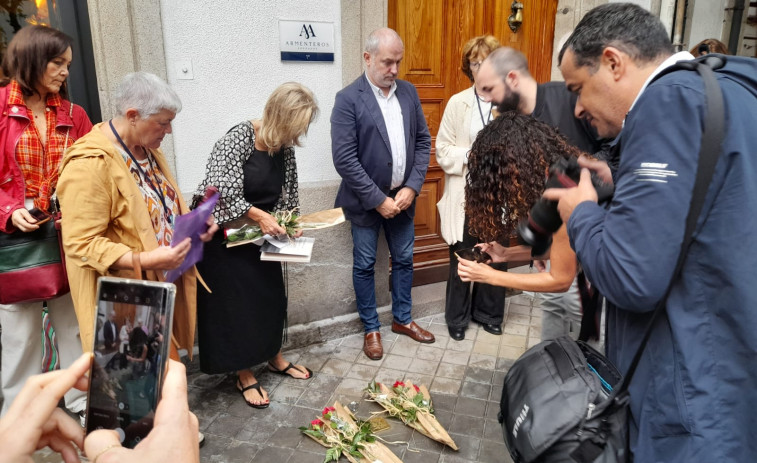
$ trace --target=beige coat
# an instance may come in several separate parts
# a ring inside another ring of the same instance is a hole
[[[121,154],[100,130],[101,124],[97,124],[89,134],[79,139],[63,157],[57,191],[62,211],[62,236],[71,291],[79,324],[83,351],[91,351],[93,347],[96,307],[96,289],[98,276],[111,276],[132,277],[132,270],[110,270],[110,266],[129,251],[148,251],[156,249],[158,245],[147,208],[137,185],[129,172]],[[194,339],[196,316],[196,270],[192,268],[176,281],[177,291],[172,334],[175,347],[188,349],[191,355]],[[179,190],[161,151],[157,150],[152,152],[159,167],[175,190]],[[146,270],[146,278],[152,281],[163,281],[162,272]],[[187,207],[179,193],[178,201],[181,213],[188,212]]]
[[[467,171],[466,157],[472,143],[470,139],[470,127],[473,114],[472,102],[474,97],[473,87],[451,96],[445,109],[436,140],[436,160],[445,173],[445,179],[443,196],[437,205],[441,221],[441,234],[447,244],[451,245],[462,240],[465,214],[464,208],[465,200],[465,178]]]

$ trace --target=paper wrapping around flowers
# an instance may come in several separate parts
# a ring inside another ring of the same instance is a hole
[[[377,462],[386,463],[403,463],[388,447],[378,441],[370,442],[362,441],[360,444],[364,447],[358,451],[362,454],[362,458],[358,458],[346,452],[342,452],[340,456],[343,456],[353,463],[373,463]],[[358,424],[350,410],[337,401],[334,404],[331,411],[332,416],[335,415],[338,420],[350,427],[347,433],[355,434],[359,428]],[[325,417],[325,413],[328,408],[324,410],[324,415],[311,422],[311,427],[314,422],[322,421],[323,425],[321,431],[329,438],[338,439],[340,442],[347,434],[331,427],[332,420]],[[312,435],[306,433],[306,435],[325,447],[329,448],[333,448],[334,446]]]
[[[432,439],[448,446],[454,450],[459,450],[457,445],[432,413],[418,408],[416,415],[416,421],[408,421],[390,405],[392,399],[400,396],[391,388],[382,383],[377,383],[382,394],[375,394],[369,391],[372,398],[375,401],[393,416],[398,416],[405,424]],[[416,389],[430,405],[431,401],[430,393],[425,385],[417,386],[410,382],[399,383],[410,389]]]
[[[342,208],[335,208],[333,209],[325,210],[303,215],[299,217],[298,221],[304,229],[318,229],[330,227],[345,222],[345,217]]]

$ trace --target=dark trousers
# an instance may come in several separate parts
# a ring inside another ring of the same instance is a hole
[[[504,314],[506,288],[479,283],[467,283],[460,280],[457,271],[457,258],[453,253],[458,250],[472,247],[479,241],[474,237],[468,235],[467,217],[462,241],[449,246],[450,254],[450,264],[446,292],[445,319],[449,328],[463,328],[467,327],[471,319],[480,323],[498,325],[502,325]],[[494,269],[507,271],[507,263],[490,264]]]

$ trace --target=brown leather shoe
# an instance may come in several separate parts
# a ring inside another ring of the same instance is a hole
[[[380,360],[383,356],[383,348],[381,342],[381,336],[379,332],[371,332],[365,335],[364,342],[363,351],[367,357],[373,360]]]
[[[392,328],[392,332],[408,336],[420,343],[435,343],[435,338],[433,334],[422,328],[413,321],[412,321],[408,327],[393,321]]]

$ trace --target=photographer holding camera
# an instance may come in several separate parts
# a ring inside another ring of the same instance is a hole
[[[587,117],[601,136],[618,137],[619,167],[615,177],[615,194],[608,210],[598,206],[588,170],[582,171],[578,188],[546,190],[544,198],[559,201],[558,210],[567,227],[570,241],[590,280],[608,300],[607,355],[623,374],[627,371],[657,302],[664,296],[679,254],[692,193],[707,109],[702,78],[695,72],[677,70],[649,83],[659,73],[679,60],[692,58],[688,52],[675,53],[661,21],[637,5],[611,3],[593,9],[582,19],[560,53],[560,67],[568,88],[579,95],[575,115]],[[757,60],[729,57],[715,75],[722,90],[726,114],[723,147],[680,277],[672,285],[664,316],[657,320],[630,386],[630,444],[636,461],[753,461],[757,448],[754,436],[757,374],[757,287],[754,283],[753,265],[757,260],[757,219],[752,212],[757,208],[757,161],[752,154],[757,143],[757,84]]]

